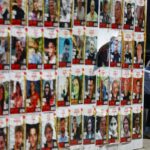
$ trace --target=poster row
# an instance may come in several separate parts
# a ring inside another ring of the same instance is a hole
[[[57,71],[53,71],[33,72],[30,71],[26,72],[20,72],[0,73],[0,115],[14,114],[23,113],[27,113],[45,111],[55,111],[59,107],[63,107],[77,105],[86,105],[93,104],[99,106],[103,105],[116,106],[120,106],[135,104],[141,104],[143,97],[143,70],[124,70],[116,69],[102,68],[95,73],[94,73],[92,68],[81,68],[77,67],[72,69],[72,71],[69,69],[61,69]]]
[[[81,64],[88,65],[97,65],[98,67],[105,66],[115,67],[130,68],[144,68],[145,40],[145,34],[139,32],[125,31],[109,30],[82,28],[74,28],[70,30],[64,30],[44,28],[36,28],[28,27],[30,28],[16,27],[9,28],[2,26],[0,28],[0,69],[3,70],[11,69],[14,70],[37,69],[53,69],[66,67],[70,67],[73,65],[77,65]]]
[[[142,138],[142,129],[143,115],[142,117],[143,110],[142,106],[138,105],[131,107],[126,107],[118,108],[120,107],[110,108],[98,108],[96,109],[93,107],[80,108],[80,107],[72,109],[60,109],[54,113],[46,113],[27,115],[23,116],[21,115],[15,116],[11,116],[4,118],[0,118],[0,140],[4,148],[9,150],[18,149],[26,150],[33,149],[39,150],[58,149],[72,147],[76,148],[80,148],[84,145],[85,146],[89,145],[98,146],[110,145],[111,144],[128,143],[133,140]]]
[[[144,30],[146,11],[146,0],[88,0],[20,0],[1,0],[0,4],[1,8],[0,15],[0,24],[10,25],[8,24],[17,25],[41,26],[52,27],[70,28],[73,26],[79,26],[96,27],[105,28],[122,29],[126,29],[133,30],[139,32],[143,32]]]

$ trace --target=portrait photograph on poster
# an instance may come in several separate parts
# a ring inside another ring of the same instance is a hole
[[[10,15],[11,17],[10,12],[10,4],[11,4],[10,0],[1,0],[0,3],[0,9],[1,7],[0,16],[0,24],[3,25],[9,25],[10,23]]]
[[[58,14],[59,8],[59,1],[57,0],[58,1],[54,0],[44,0],[44,26],[47,27],[58,27],[59,25],[59,12]]]
[[[0,29],[0,70],[9,70],[10,68],[10,33],[7,27],[4,27]]]
[[[28,1],[26,0],[12,0],[11,3],[11,24],[14,25],[20,25],[24,26],[27,25],[27,5]]]
[[[29,5],[28,10],[28,25],[31,26],[43,26],[43,1],[39,0],[29,0],[28,3],[28,7]]]
[[[74,17],[73,15],[74,21],[74,26],[84,26],[85,25],[85,21],[86,7],[86,0],[74,0]]]
[[[14,70],[25,70],[26,68],[26,63],[27,57],[26,59],[27,47],[27,36],[25,28],[21,28],[17,27],[15,29],[15,27],[11,29],[11,69]]]

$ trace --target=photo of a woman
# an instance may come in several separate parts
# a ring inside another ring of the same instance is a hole
[[[35,108],[39,106],[40,102],[40,97],[38,91],[37,91],[35,86],[36,86],[34,81],[31,81],[30,84],[30,88],[29,92],[30,94],[29,99],[30,97],[30,103],[29,107],[31,108]]]
[[[11,99],[14,100],[14,108],[18,108],[23,107],[23,99],[21,87],[20,83],[17,81],[16,84],[16,89],[14,93],[12,94]]]
[[[76,103],[79,103],[82,99],[82,82],[80,77],[79,76],[75,76],[72,80],[72,98],[73,100],[77,100],[78,102]]]
[[[44,93],[43,98],[47,99],[46,100],[46,105],[50,106],[54,104],[54,98],[50,87],[50,83],[47,81],[46,80],[44,87]]]
[[[125,133],[121,136],[127,138],[131,136],[130,127],[130,121],[129,117],[125,116],[122,123],[123,123],[123,133]]]

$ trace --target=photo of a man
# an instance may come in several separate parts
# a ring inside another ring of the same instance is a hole
[[[109,100],[108,99],[108,81],[109,83],[108,78],[104,78],[103,81],[101,78],[100,85],[100,90],[99,88],[100,96],[100,100],[105,101]]]
[[[85,94],[86,92],[85,96],[85,100],[90,100],[92,101],[90,102],[95,101],[95,95],[96,89],[95,91],[96,87],[96,77],[94,76],[86,76],[85,79]]]
[[[102,10],[100,12],[100,21],[101,23],[110,24],[111,23],[110,10],[110,1],[108,0],[105,0],[101,1],[101,3],[102,9],[101,7]]]
[[[89,23],[89,21],[93,22],[97,22],[98,20],[98,1],[96,0],[88,0],[88,4],[87,11],[86,21],[88,21]]]
[[[84,63],[89,64],[92,65],[90,64],[95,64],[96,62],[95,63],[96,59],[97,47],[97,37],[96,36],[94,37],[88,37],[87,35],[86,40],[86,46],[85,49],[86,49],[85,53],[86,51],[85,56],[86,62]]]
[[[133,134],[141,134],[141,114],[139,113],[136,114],[135,112],[133,115],[133,132],[132,130]]]
[[[25,19],[25,15],[26,11],[25,13],[26,9],[25,11],[26,4],[26,0],[13,0],[12,3],[12,12],[13,16],[12,14],[12,19],[19,20],[21,21]]]
[[[70,54],[69,50],[70,52],[70,41],[67,39],[65,39],[64,43],[64,47],[62,57],[62,61],[64,62],[68,62],[69,60]]]
[[[75,20],[84,21],[85,19],[85,0],[75,0],[74,3],[74,14],[75,16],[74,15]]]
[[[115,24],[117,25],[121,25],[122,23],[122,2],[117,0],[115,2],[115,16],[114,14],[115,20]]]
[[[68,138],[68,130],[67,132],[68,128],[67,119],[65,118],[60,118],[59,122],[60,120],[59,125],[59,131],[58,136],[59,134],[58,138],[59,136],[58,141],[60,143],[67,143],[69,139]]]
[[[29,146],[29,150],[40,150],[39,139],[39,124],[33,124],[31,125],[27,124],[26,126],[28,133],[27,131],[27,135],[26,139],[27,137],[27,143],[28,141],[27,145]]]
[[[135,79],[133,82],[134,91],[133,96],[133,100],[138,100],[139,102],[142,98],[142,80],[140,79]]]
[[[26,44],[25,46],[26,42],[24,37],[24,39],[19,39],[15,37],[12,37],[12,64],[17,64],[21,65],[26,64],[26,46],[25,48]]]
[[[111,100],[116,101],[114,102],[119,102],[120,98],[120,82],[119,81],[115,79],[115,80],[112,81],[111,88]]]
[[[122,80],[122,84],[121,82],[122,86],[122,91],[121,89],[122,93],[122,96],[123,100],[124,100],[130,103],[131,99],[131,80],[126,78],[127,79]]]
[[[45,22],[57,22],[58,20],[58,1],[52,0],[47,0],[49,1],[45,1],[45,9],[46,7],[45,14]]]
[[[50,149],[57,148],[57,143],[56,139],[53,139],[53,133],[54,135],[53,131],[54,132],[52,125],[49,123],[48,122],[45,126],[44,133],[46,139],[46,143],[44,144],[44,148],[42,149],[46,148],[44,149]]]
[[[107,136],[107,124],[108,126],[107,121],[107,117],[105,116],[103,117],[97,117],[97,122],[96,126],[97,124],[96,129],[96,140],[106,140]]]
[[[124,63],[127,64],[131,64],[132,62],[132,52],[131,54],[132,50],[130,47],[130,46],[129,42],[127,42],[125,43],[124,52]]]
[[[19,150],[24,148],[24,131],[23,126],[16,126],[15,129],[15,133],[14,137],[15,135],[14,139],[15,137],[15,142],[13,150]]]
[[[66,66],[66,67],[70,65],[72,58],[72,47],[73,49],[72,39],[70,38],[61,38],[60,36],[59,41],[59,66],[61,67]]]
[[[144,49],[143,51],[144,47],[144,43],[142,42],[140,42],[136,43],[135,41],[135,47],[134,60],[135,65],[136,64],[140,64],[144,63],[143,58],[143,53]]]
[[[121,62],[122,48],[122,43],[119,39],[118,37],[111,37],[110,42],[110,66],[117,67],[121,66]]]
[[[121,57],[120,52],[120,50],[119,52],[120,48],[119,45],[120,47],[119,43],[120,44],[118,40],[116,39],[115,38],[113,42],[112,40],[113,49],[112,47],[111,54],[111,62],[114,63],[120,63],[121,58],[120,60]]]

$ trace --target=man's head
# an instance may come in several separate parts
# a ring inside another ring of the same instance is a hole
[[[126,134],[129,132],[130,128],[130,121],[128,117],[124,117],[123,124],[123,129]]]
[[[125,49],[128,53],[129,49],[129,43],[126,43],[125,45]]]
[[[94,40],[90,40],[90,52],[91,54],[95,53],[95,44]]]
[[[29,130],[29,134],[28,137],[31,149],[32,148],[36,148],[38,143],[38,126],[34,125],[32,125]]]
[[[140,80],[136,80],[136,93],[139,94],[140,94],[141,90],[142,86],[141,88],[141,84]]]
[[[140,118],[139,114],[136,114],[134,118],[134,127],[138,129],[140,126]]]
[[[24,135],[24,131],[22,126],[16,126],[15,129],[15,148],[20,149],[21,149],[21,148],[23,144],[23,140],[24,136],[22,135]]]
[[[118,52],[119,41],[116,39],[114,42],[114,52]]]
[[[77,121],[76,117],[73,117],[73,128],[77,128]]]
[[[92,77],[88,79],[88,92],[90,97],[92,98],[95,90],[95,85],[94,80],[95,82],[94,77],[93,79]]]
[[[49,42],[48,45],[48,53],[49,57],[50,57],[54,56],[56,51],[56,47],[54,43],[53,42]]]
[[[77,0],[79,10],[80,9],[82,8],[82,0]]]
[[[141,58],[142,54],[142,45],[143,44],[139,43],[137,45],[137,57],[140,58]]]
[[[66,125],[66,123],[65,118],[61,118],[60,121],[60,127],[61,129],[65,129]]]
[[[90,10],[92,14],[94,14],[95,8],[95,1],[93,0],[91,0],[90,6]]]
[[[79,95],[80,87],[80,81],[78,77],[77,77],[73,79],[73,89],[74,95]]]
[[[5,146],[6,144],[4,131],[1,129],[0,132],[0,150],[5,150]]]
[[[106,121],[107,123],[106,117],[101,117],[99,124],[100,133],[101,132],[102,132],[104,136],[106,133]]]
[[[115,23],[117,24],[121,24],[121,19],[122,13],[121,6],[121,2],[120,1],[116,1],[115,6]]]
[[[109,4],[107,0],[104,0],[103,9],[103,11],[106,15],[108,12],[109,8]]]
[[[115,80],[114,80],[112,84],[112,94],[117,95],[119,91],[119,81]]]
[[[128,92],[129,90],[129,86],[130,82],[129,84],[128,80],[124,80],[123,84],[124,88],[124,92]]]
[[[17,3],[20,8],[22,7],[22,0],[17,0]]]
[[[128,3],[127,6],[127,14],[131,14],[132,13],[131,8],[131,3]]]
[[[55,14],[55,10],[53,9],[55,9],[55,5],[54,0],[49,0],[49,5],[50,15],[54,15]]]
[[[136,10],[137,18],[139,28],[140,27],[144,26],[143,25],[144,17],[144,6],[138,6]]]
[[[64,52],[69,52],[70,48],[70,43],[69,39],[65,39],[64,44]]]
[[[50,123],[47,123],[45,127],[45,133],[44,131],[47,142],[51,142],[53,137],[53,129]]]

